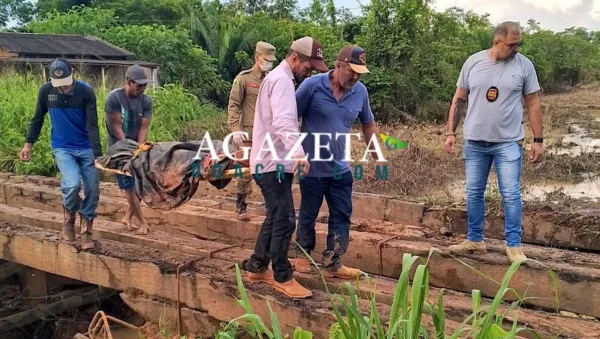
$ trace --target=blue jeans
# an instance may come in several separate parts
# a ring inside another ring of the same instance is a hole
[[[330,177],[319,178],[315,177],[305,177],[299,181],[301,193],[301,202],[296,240],[298,244],[296,250],[296,256],[304,256],[300,246],[309,254],[314,250],[316,241],[315,222],[325,196],[329,210],[328,231],[326,249],[323,253],[322,260],[323,268],[336,270],[342,266],[341,257],[347,250],[349,242],[350,219],[352,212],[352,194],[353,180],[352,171],[347,171],[338,178]]]
[[[522,163],[522,146],[517,142],[491,143],[487,142],[466,140],[463,149],[463,157],[465,165],[466,175],[467,215],[468,224],[467,239],[474,242],[482,241],[484,237],[485,209],[484,193],[486,188],[488,177],[492,163],[494,164],[498,179],[499,190],[503,200],[505,219],[505,235],[508,247],[520,246],[522,231],[521,227],[522,215],[522,204],[520,188],[520,179]]]
[[[61,148],[53,149],[53,153],[62,177],[61,184],[61,189],[64,207],[71,212],[75,212],[79,211],[88,221],[97,217],[96,209],[98,204],[100,192],[99,183],[99,175],[97,170],[94,165],[95,158],[91,149],[77,150]],[[82,203],[79,195],[82,179],[84,190],[84,198]]]

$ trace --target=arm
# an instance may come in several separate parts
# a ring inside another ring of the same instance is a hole
[[[142,144],[147,141],[148,132],[149,130],[149,126],[152,116],[153,112],[153,108],[151,99],[147,97],[147,103],[142,116],[142,122],[140,130],[137,137],[137,143]]]
[[[468,94],[464,89],[457,88],[450,108],[449,113],[447,131],[448,135],[455,135],[458,125],[460,121],[466,114],[466,106],[467,102]]]
[[[106,100],[104,109],[106,113],[107,119],[109,124],[112,129],[117,140],[122,140],[126,138],[122,129],[122,121],[121,106],[115,94],[110,92]]]
[[[30,123],[28,131],[26,138],[26,142],[25,147],[30,148],[37,140],[41,131],[44,121],[45,114],[48,112],[47,105],[47,92],[42,88],[39,89],[36,107],[34,115]]]
[[[375,123],[373,114],[370,105],[369,96],[365,88],[365,98],[363,106],[359,116],[362,127],[362,131],[365,138],[365,142],[368,147],[370,141],[373,136],[378,134],[378,129]],[[369,150],[373,151],[372,153],[376,161],[380,161],[379,156],[375,150],[374,146],[370,146]]]
[[[298,118],[300,118],[306,115],[307,108],[309,107],[312,94],[312,86],[310,86],[311,80],[310,78],[302,82],[298,88],[295,95],[296,97],[297,108]]]
[[[238,75],[234,80],[232,88],[230,94],[228,108],[228,117],[227,124],[231,132],[240,131],[242,108],[241,104],[245,93],[243,82]]]
[[[535,92],[524,96],[530,123],[534,138],[543,138],[543,132],[542,115],[540,99],[538,93],[539,92]]]
[[[97,106],[96,97],[94,91],[90,88],[87,95],[87,100],[85,108],[86,114],[86,125],[91,144],[92,144],[93,152],[95,157],[102,156],[102,150],[99,133],[97,114]]]
[[[272,122],[275,136],[274,137],[279,139],[283,144],[288,153],[294,146],[299,137],[298,135],[286,135],[289,133],[299,133],[298,126],[298,119],[297,108],[294,84],[291,79],[281,79],[276,81],[272,86],[269,99],[272,108],[273,120]],[[305,154],[302,145],[300,145],[293,156],[305,157]]]

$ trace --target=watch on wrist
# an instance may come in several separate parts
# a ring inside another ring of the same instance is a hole
[[[543,143],[543,138],[534,138],[533,141],[535,143]]]

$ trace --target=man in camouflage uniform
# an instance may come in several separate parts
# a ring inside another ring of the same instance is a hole
[[[275,47],[265,42],[259,41],[256,46],[254,57],[255,62],[252,68],[239,73],[234,80],[230,95],[228,109],[228,126],[232,133],[240,131],[247,133],[247,138],[240,134],[235,134],[232,139],[233,144],[239,148],[244,147],[251,148],[252,133],[256,102],[260,86],[267,72],[273,68],[273,61],[277,60],[275,56]],[[252,192],[251,185],[251,177],[237,178],[236,191],[237,195],[235,215],[237,219],[243,221],[248,221],[249,217],[247,211],[246,196]]]

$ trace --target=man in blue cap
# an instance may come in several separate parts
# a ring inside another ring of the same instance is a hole
[[[366,64],[366,52],[358,46],[345,46],[338,53],[334,70],[310,77],[301,84],[296,93],[298,117],[302,119],[301,133],[308,133],[301,146],[306,150],[313,150],[318,153],[309,156],[310,170],[305,177],[300,177],[301,202],[298,220],[295,271],[307,273],[311,271],[310,261],[304,255],[303,248],[309,255],[315,248],[316,243],[315,222],[325,197],[329,209],[328,230],[326,249],[322,254],[322,265],[325,276],[346,279],[355,279],[360,271],[342,264],[342,257],[348,248],[349,240],[350,219],[352,212],[352,198],[353,176],[345,154],[346,137],[336,138],[337,133],[350,133],[356,120],[360,121],[366,144],[371,147],[370,143],[373,137],[379,134],[370,105],[367,89],[359,80],[362,75],[369,73]],[[375,160],[380,161],[380,153],[374,154]],[[329,146],[315,148],[315,145]]]
[[[45,114],[49,112],[52,127],[51,132],[51,147],[62,177],[61,184],[63,202],[64,220],[62,232],[64,240],[75,241],[74,223],[79,210],[82,240],[81,249],[90,249],[94,247],[92,236],[93,220],[97,217],[96,210],[99,199],[99,175],[95,165],[95,158],[102,155],[97,118],[96,96],[93,88],[84,82],[73,79],[72,68],[65,59],[55,59],[48,68],[51,81],[41,86],[38,94],[36,110],[30,124],[25,144],[20,153],[21,160],[30,161],[30,149],[37,140],[44,122]],[[82,179],[85,197],[82,202],[79,194]]]

